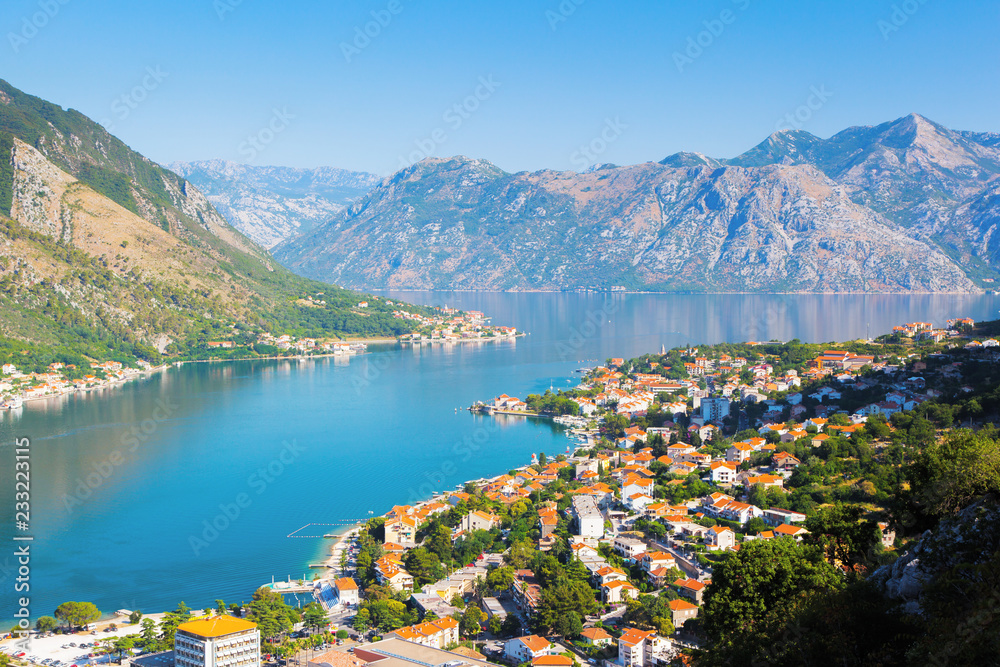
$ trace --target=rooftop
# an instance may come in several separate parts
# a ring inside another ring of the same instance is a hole
[[[256,629],[257,625],[252,622],[226,615],[200,618],[181,624],[177,627],[177,631],[182,631],[194,635],[207,638],[213,638]]]

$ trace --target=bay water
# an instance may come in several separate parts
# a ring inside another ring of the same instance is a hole
[[[312,577],[309,564],[323,561],[331,543],[320,536],[478,477],[494,475],[529,462],[532,453],[559,454],[571,443],[561,428],[548,422],[513,418],[497,421],[468,413],[467,405],[505,393],[518,396],[574,385],[578,368],[676,346],[769,339],[829,342],[878,335],[905,321],[930,321],[939,325],[953,317],[996,319],[1000,297],[989,295],[700,295],[409,292],[383,294],[389,298],[486,312],[497,323],[529,332],[525,337],[498,343],[411,346],[371,345],[367,354],[346,358],[185,364],[119,387],[27,403],[19,412],[0,412],[0,540],[0,601],[11,610],[20,596],[30,595],[32,617],[51,614],[63,600],[93,601],[105,613],[124,608],[153,612],[174,608],[182,599],[192,608],[249,600],[255,588],[274,579]],[[31,439],[30,593],[16,593],[17,561],[14,552],[14,437]]]

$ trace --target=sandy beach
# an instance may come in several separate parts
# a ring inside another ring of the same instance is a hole
[[[348,551],[362,528],[362,524],[357,524],[341,535],[337,539],[331,548],[330,554],[325,563],[327,571],[322,578],[327,579],[333,579],[345,576],[340,566],[342,555]],[[353,559],[349,557],[348,568],[349,570]]]

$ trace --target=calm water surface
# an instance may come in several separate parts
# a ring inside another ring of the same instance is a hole
[[[570,441],[550,424],[517,420],[495,423],[457,409],[503,392],[522,396],[575,382],[574,369],[613,356],[627,357],[679,345],[747,340],[833,341],[883,333],[897,323],[965,316],[993,320],[1000,306],[997,296],[721,296],[435,293],[406,292],[391,297],[422,303],[483,310],[497,323],[531,332],[513,343],[423,347],[373,346],[368,355],[347,359],[189,364],[118,388],[30,404],[18,414],[0,413],[1,540],[13,545],[13,438],[28,436],[32,441],[31,606],[33,616],[49,614],[64,600],[90,600],[105,612],[123,608],[159,611],[183,601],[192,607],[247,600],[256,587],[275,578],[302,577],[330,545],[315,536],[336,530],[339,523],[368,517],[477,477],[492,475],[528,462],[532,452],[560,453]],[[5,610],[14,608],[14,548],[0,550],[0,600]]]

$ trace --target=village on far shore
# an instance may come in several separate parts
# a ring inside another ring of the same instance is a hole
[[[192,360],[232,360],[244,358],[346,356],[367,352],[369,342],[397,342],[410,345],[510,341],[526,334],[513,327],[490,325],[488,317],[479,311],[462,311],[445,306],[433,308],[434,315],[426,316],[402,310],[393,311],[394,316],[414,326],[414,332],[393,338],[363,340],[321,339],[284,334],[276,335],[266,332],[231,339],[204,341],[202,345],[204,359],[198,358]],[[166,368],[169,364],[155,366],[146,360],[139,359],[132,365],[112,360],[91,363],[89,373],[76,365],[57,362],[51,363],[44,372],[23,372],[13,363],[0,365],[0,409],[20,409],[26,401],[62,396],[77,391],[85,391],[110,387]],[[370,303],[361,300],[352,311],[363,315]],[[321,307],[325,302],[308,296],[303,298]],[[386,305],[395,306],[395,302],[386,299]],[[234,323],[233,332],[238,332]]]

